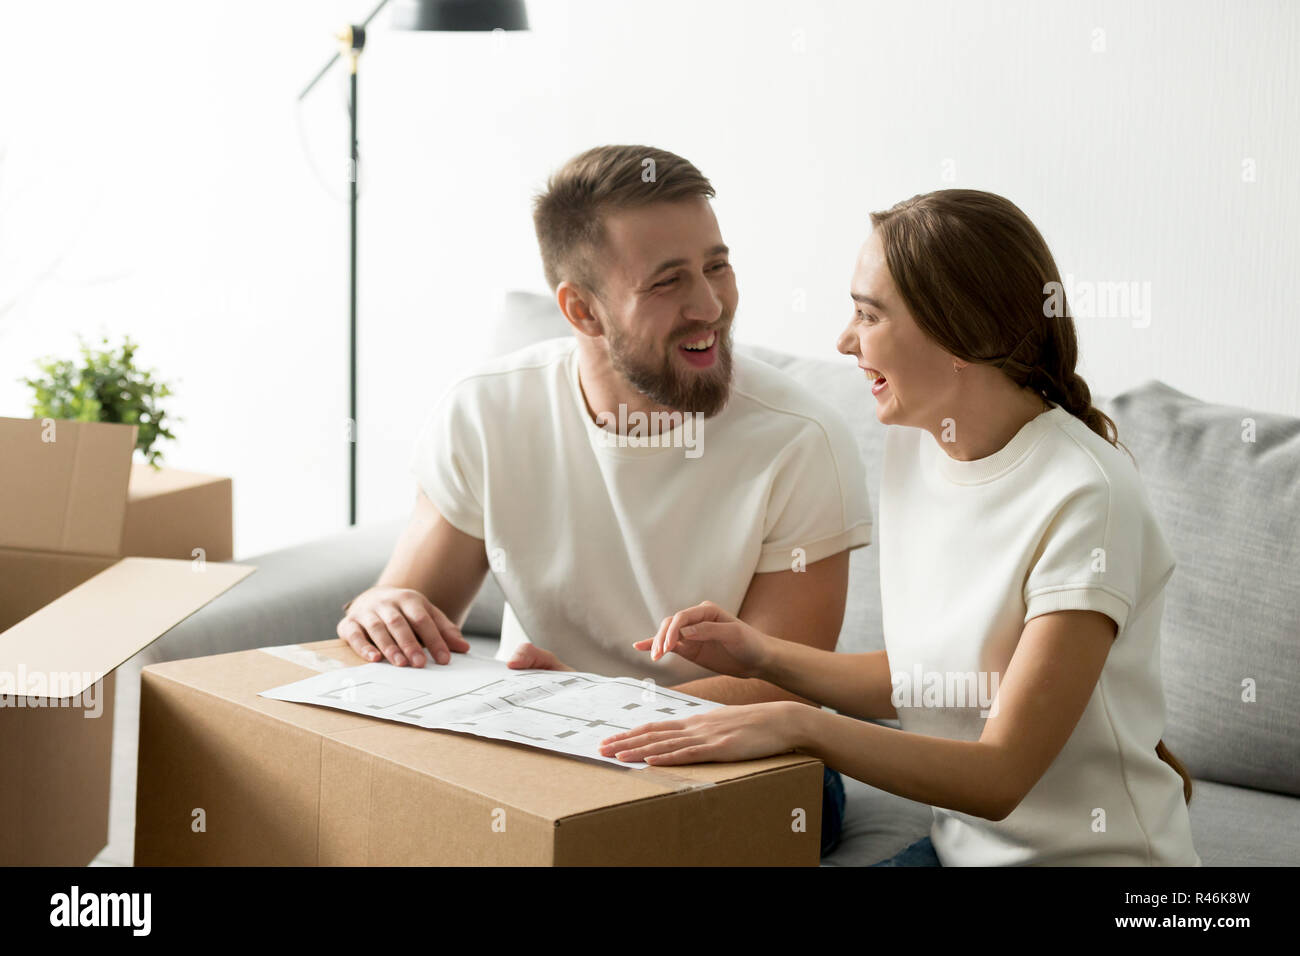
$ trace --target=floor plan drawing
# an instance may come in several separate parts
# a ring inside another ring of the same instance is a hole
[[[399,668],[383,662],[333,670],[261,693],[263,697],[329,707],[433,729],[451,730],[528,745],[632,768],[644,768],[647,764],[600,756],[596,749],[600,741],[611,735],[650,722],[677,719],[708,711],[720,705],[631,678],[610,678],[584,672],[510,669],[503,662],[470,654],[455,654],[448,665],[427,664],[424,668]]]

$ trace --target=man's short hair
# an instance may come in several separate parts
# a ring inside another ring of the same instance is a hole
[[[534,198],[534,221],[546,279],[553,292],[563,280],[573,282],[596,294],[600,292],[593,261],[603,249],[606,239],[602,220],[606,212],[698,197],[712,200],[716,192],[707,178],[690,162],[668,151],[641,145],[609,145],[592,148],[572,158],[549,178],[546,189]]]

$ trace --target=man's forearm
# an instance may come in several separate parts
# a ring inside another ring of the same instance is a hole
[[[669,689],[704,699],[730,705],[737,705],[777,701],[793,701],[808,704],[812,702],[764,680],[740,678],[722,675],[698,679],[674,686]]]

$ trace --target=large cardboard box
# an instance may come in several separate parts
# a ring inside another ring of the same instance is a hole
[[[135,426],[0,417],[0,865],[36,864],[79,865],[89,862],[107,843],[108,809],[115,668],[159,636],[254,569],[209,561],[119,558],[136,430]]]
[[[142,556],[189,560],[199,556],[208,561],[227,562],[233,560],[233,488],[231,479],[169,468],[155,469],[144,463],[137,463],[131,469],[122,542],[120,553],[125,556]]]
[[[415,727],[326,708],[262,698],[257,693],[313,675],[311,660],[363,664],[341,640],[302,645],[290,654],[253,650],[147,666],[142,673],[135,865],[817,865],[819,854],[823,767],[817,759],[794,753],[746,762],[632,770],[479,737]]]

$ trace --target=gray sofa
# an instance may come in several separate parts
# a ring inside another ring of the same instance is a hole
[[[1196,778],[1190,809],[1196,847],[1204,865],[1295,865],[1300,862],[1300,448],[1300,419],[1207,404],[1154,380],[1109,400],[1094,400],[1117,422],[1120,440],[1134,453],[1151,500],[1179,563],[1167,595],[1161,652],[1167,716],[1166,744]],[[248,560],[260,571],[182,623],[142,654],[141,663],[332,638],[342,603],[374,582],[388,557],[402,521],[354,528],[325,539]],[[848,802],[842,845],[823,861],[829,865],[861,865],[881,860],[927,834],[932,812],[925,806],[845,778]],[[851,361],[812,360],[749,347],[753,353],[804,382],[850,417],[867,467],[872,507],[877,508],[883,427],[876,421],[868,391]],[[866,547],[852,553],[850,595],[838,649],[846,653],[883,648],[876,547]],[[564,331],[548,300],[516,294],[508,298],[499,351]],[[503,596],[489,576],[463,627],[484,650],[493,650],[502,614]],[[1254,441],[1243,440],[1246,418],[1254,421]]]

